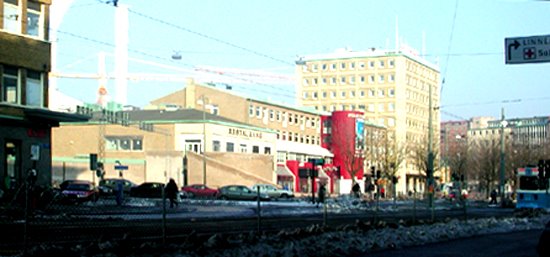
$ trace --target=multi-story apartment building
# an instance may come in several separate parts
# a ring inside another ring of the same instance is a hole
[[[364,119],[368,122],[386,127],[389,138],[399,147],[406,147],[412,144],[427,143],[429,131],[430,101],[433,107],[439,106],[440,78],[438,67],[415,55],[399,51],[387,51],[372,49],[368,51],[357,52],[348,50],[340,50],[333,53],[314,55],[301,57],[297,62],[298,83],[297,81],[299,105],[313,107],[321,111],[330,111],[355,110],[364,112]],[[406,192],[426,178],[410,158],[405,158],[399,168],[398,175],[403,182],[406,177],[406,183],[399,183],[398,192]],[[439,112],[434,108],[432,112],[432,120],[434,135],[434,139],[439,138]],[[435,147],[438,140],[434,140]]]
[[[1,182],[0,189],[9,193],[15,192],[35,169],[37,175],[36,182],[41,185],[49,185],[51,181],[51,128],[59,126],[59,122],[68,121],[80,121],[87,120],[87,116],[55,112],[48,110],[48,73],[50,69],[50,44],[48,40],[48,25],[50,0],[0,0],[0,148],[0,176]]]

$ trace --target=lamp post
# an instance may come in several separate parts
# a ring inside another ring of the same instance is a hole
[[[507,125],[504,114],[504,108],[502,108],[501,111],[500,135],[500,171],[499,187],[501,200],[501,205],[504,205],[504,200],[505,192],[504,194],[505,182],[505,139],[504,134],[505,128]]]
[[[202,130],[203,134],[202,160],[203,172],[203,184],[206,185],[206,100],[208,100],[208,98],[201,94],[200,98],[199,103],[202,103],[202,120],[203,126]]]

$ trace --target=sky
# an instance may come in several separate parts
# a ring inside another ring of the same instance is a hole
[[[290,79],[272,82],[274,76],[295,77],[295,62],[299,56],[333,52],[337,49],[347,47],[359,52],[372,48],[394,50],[397,26],[400,42],[417,49],[423,58],[438,65],[441,73],[441,120],[457,120],[480,116],[499,117],[503,107],[507,118],[546,116],[550,115],[550,91],[550,63],[505,65],[505,38],[541,35],[550,35],[550,2],[521,0],[421,0],[417,1],[397,0],[378,1],[368,0],[289,0],[267,1],[243,0],[165,0],[161,1],[139,0],[119,0],[118,5],[127,5],[129,9],[129,58],[165,65],[153,66],[134,61],[129,61],[129,73],[168,74],[186,77],[199,67],[213,69],[235,69],[239,74],[226,75],[218,86],[231,85],[234,91],[264,100],[268,99],[292,104],[296,102],[295,83]],[[62,74],[96,74],[98,70],[98,52],[107,52],[106,66],[108,74],[113,72],[114,32],[114,6],[105,0],[74,0],[62,19],[55,41],[58,48],[56,55],[57,65],[51,69]],[[128,104],[142,106],[157,98],[183,88],[185,82],[154,81],[129,81],[128,86]],[[97,98],[98,80],[60,78],[57,83],[58,90],[80,100],[94,103]],[[108,94],[114,94],[114,81],[107,81]],[[245,73],[260,74],[254,77],[239,75]],[[180,54],[181,60],[171,59],[174,54]]]

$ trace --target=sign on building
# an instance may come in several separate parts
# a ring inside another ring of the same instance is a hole
[[[505,49],[506,57],[505,64],[511,64],[536,63],[541,62],[550,62],[550,35],[544,35],[540,36],[522,37],[509,38],[505,38]]]

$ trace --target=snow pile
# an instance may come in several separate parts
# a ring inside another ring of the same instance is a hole
[[[238,240],[239,244],[233,247],[225,248],[220,246],[231,246],[230,239],[219,235],[215,235],[208,239],[198,251],[179,251],[179,253],[164,255],[168,256],[345,256],[356,255],[362,253],[385,249],[391,249],[437,242],[480,235],[544,228],[545,223],[549,216],[531,218],[509,218],[497,219],[493,218],[462,221],[454,219],[444,223],[429,224],[407,227],[402,225],[386,226],[378,224],[384,228],[376,229],[368,223],[358,223],[353,226],[347,226],[335,231],[328,231],[318,226],[313,226],[303,230],[297,229],[290,231],[283,231],[275,236],[264,236],[257,239],[250,239],[242,238]]]

